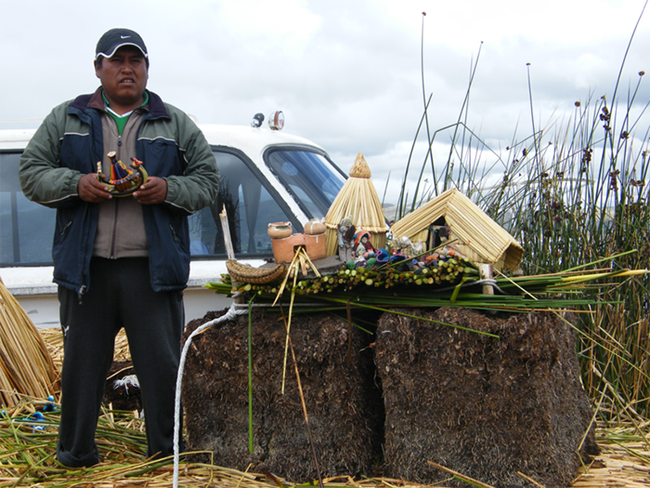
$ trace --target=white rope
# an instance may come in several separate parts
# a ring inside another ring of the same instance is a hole
[[[213,326],[225,321],[235,320],[236,316],[247,313],[247,308],[243,308],[244,306],[233,303],[228,311],[225,315],[203,324],[191,333],[184,345],[181,355],[177,374],[174,413],[174,438],[173,442],[174,460],[173,487],[178,488],[179,468],[179,455],[180,419],[181,392],[183,373],[186,357],[193,338],[205,330]]]

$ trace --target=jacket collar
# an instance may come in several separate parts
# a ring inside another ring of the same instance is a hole
[[[88,94],[79,96],[71,103],[70,107],[83,111],[89,109],[93,109],[101,111],[105,111],[105,105],[102,96],[102,88],[101,86],[92,94]],[[152,118],[171,118],[161,98],[156,94],[147,90],[149,97],[149,102],[145,108],[150,112]]]

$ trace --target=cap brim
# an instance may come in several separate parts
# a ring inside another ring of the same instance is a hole
[[[142,49],[138,44],[130,42],[125,42],[114,46],[113,50],[109,53],[100,52],[96,53],[95,61],[99,56],[102,56],[106,58],[111,58],[119,48],[126,46],[132,46],[138,48],[138,49],[143,55],[146,59],[148,56],[148,54],[142,50]]]

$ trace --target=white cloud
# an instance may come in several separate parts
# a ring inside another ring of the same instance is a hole
[[[611,96],[629,39],[645,0],[549,0],[545,2],[493,0],[459,0],[451,3],[420,0],[327,0],[210,0],[114,0],[108,10],[102,2],[68,1],[65,9],[55,2],[43,0],[0,0],[3,16],[0,28],[0,120],[43,118],[56,104],[97,87],[92,65],[95,43],[103,31],[119,25],[139,30],[148,45],[151,57],[150,88],[205,123],[248,124],[253,113],[283,110],[287,117],[286,130],[307,137],[324,146],[345,168],[359,151],[365,153],[381,187],[389,170],[396,179],[396,168],[405,166],[426,97],[433,95],[428,118],[432,131],[456,122],[467,92],[470,70],[481,52],[469,100],[467,125],[496,146],[508,146],[515,132],[522,137],[531,133],[532,120],[541,125],[554,116],[573,110],[573,102],[603,95]],[[650,71],[647,54],[650,43],[649,12],[642,18],[626,62],[619,94],[625,98],[628,86],[637,84],[639,70]],[[646,104],[650,97],[647,85],[642,85],[637,100]],[[422,90],[421,35],[424,41],[424,95]],[[534,113],[531,120],[528,85],[530,79]],[[17,123],[0,122],[0,128],[13,128]]]

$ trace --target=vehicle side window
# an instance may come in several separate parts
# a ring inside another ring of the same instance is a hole
[[[193,257],[226,259],[226,252],[219,214],[225,204],[228,215],[231,237],[237,257],[272,257],[271,242],[267,232],[269,222],[284,222],[292,220],[267,188],[238,155],[229,152],[215,151],[221,177],[218,198],[215,204],[192,215],[189,219],[191,245],[190,249]],[[0,266],[52,265],[52,246],[56,211],[28,200],[22,193],[18,178],[20,152],[0,153]]]
[[[237,257],[256,256],[263,257],[272,255],[271,241],[267,233],[269,223],[290,221],[286,213],[256,175],[238,155],[230,152],[214,150],[220,174],[220,186],[217,200],[212,206],[194,214],[190,218],[191,253],[195,257],[207,257],[214,255],[225,259],[226,251],[219,214],[225,205],[233,246]]]
[[[23,195],[18,178],[20,152],[0,152],[0,266],[47,264],[52,264],[52,246],[55,221],[55,210],[30,201]]]

